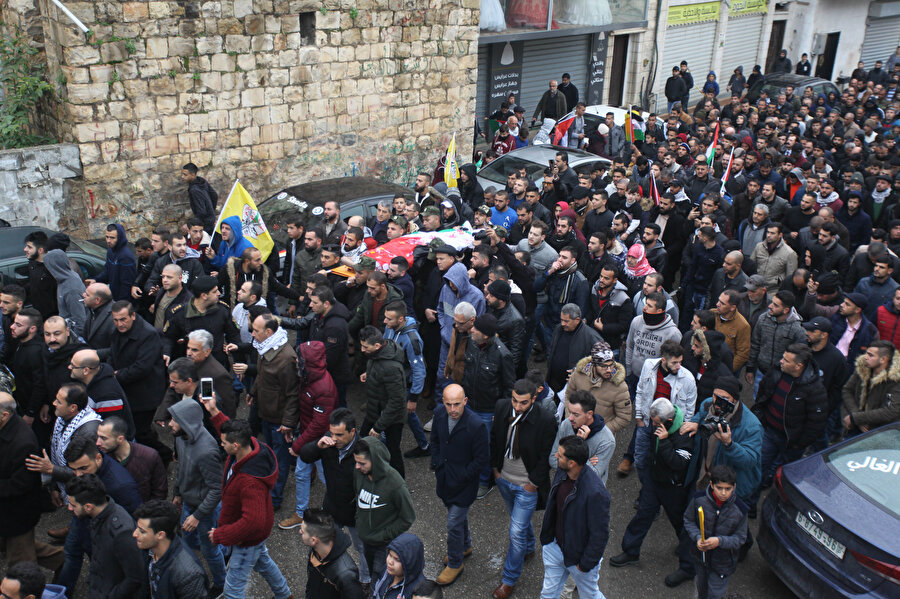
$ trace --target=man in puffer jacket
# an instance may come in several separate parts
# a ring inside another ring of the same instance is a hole
[[[781,290],[773,297],[768,309],[768,313],[760,317],[752,332],[750,354],[746,367],[745,379],[748,384],[754,384],[755,391],[766,372],[777,366],[787,346],[796,343],[804,343],[805,335],[799,314],[795,310],[795,295],[789,291]]]
[[[626,375],[624,365],[614,361],[612,349],[606,342],[598,342],[593,346],[590,355],[578,361],[569,379],[566,389],[566,401],[569,402],[576,391],[588,391],[595,400],[594,417],[601,417],[610,431],[615,433],[628,425],[632,418],[631,400],[627,384],[625,382]]]
[[[879,334],[879,339],[889,341],[896,347],[900,346],[900,289],[895,290],[891,300],[878,307],[875,323]]]
[[[365,594],[358,580],[358,570],[356,565],[348,551],[351,545],[351,541],[348,535],[336,527],[332,516],[324,510],[310,509],[305,512],[301,530],[301,540],[310,550],[307,567],[306,597],[321,599],[365,599]]]

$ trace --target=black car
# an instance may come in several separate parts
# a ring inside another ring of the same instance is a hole
[[[787,86],[793,86],[795,96],[802,97],[805,89],[811,87],[815,98],[822,94],[826,96],[833,91],[840,97],[840,91],[832,82],[821,78],[780,72],[765,75],[748,90],[747,97],[753,102],[758,101],[761,91],[765,90],[770,98],[775,99],[778,94],[783,92]]]
[[[24,238],[32,232],[41,231],[51,237],[55,232],[41,227],[33,226],[0,227],[0,277],[4,284],[19,283],[27,279],[28,275],[28,261],[24,253]],[[76,262],[80,268],[82,279],[93,278],[104,269],[106,257],[106,249],[87,241],[71,238],[71,243],[67,251],[68,256]]]

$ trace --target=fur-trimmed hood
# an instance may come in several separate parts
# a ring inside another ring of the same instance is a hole
[[[616,368],[615,372],[612,376],[610,382],[614,385],[618,386],[624,382],[626,377],[625,367],[620,363],[616,361]],[[589,377],[591,376],[591,357],[587,356],[578,361],[574,370],[581,372]]]
[[[232,308],[237,305],[237,299],[236,295],[238,290],[241,285],[237,283],[237,269],[241,267],[244,258],[232,257],[226,261],[226,271],[230,283],[228,303]],[[260,300],[264,300],[268,296],[269,286],[269,269],[263,264],[261,277],[258,280],[262,288],[261,296]]]
[[[859,403],[861,409],[865,410],[869,390],[879,385],[884,384],[896,383],[900,382],[900,352],[895,351],[889,367],[884,371],[873,378],[871,369],[866,366],[865,361],[865,354],[859,356],[856,361],[855,366],[855,371],[862,383],[859,389],[860,393]]]

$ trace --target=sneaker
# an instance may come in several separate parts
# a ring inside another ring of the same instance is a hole
[[[492,486],[486,485],[479,485],[476,499],[482,499],[488,495],[493,488]]]
[[[615,567],[620,567],[629,565],[633,565],[639,563],[639,556],[634,555],[624,552],[617,555],[610,559],[610,564]]]
[[[465,559],[471,556],[473,552],[473,548],[471,547],[463,551],[463,559]],[[449,563],[449,556],[445,556],[443,560],[443,564],[446,565]]]
[[[283,530],[288,530],[296,528],[300,526],[303,522],[303,518],[295,513],[289,517],[279,522],[278,527]]]
[[[431,456],[430,451],[427,447],[423,448],[417,446],[405,452],[403,455],[404,458],[415,458],[426,457]]]
[[[424,426],[423,424],[423,430],[426,432],[431,432],[432,429],[433,419],[432,417]]]
[[[667,587],[673,588],[678,586],[685,582],[692,580],[693,576],[690,575],[683,571],[680,569],[666,576],[664,581]]]
[[[452,568],[447,565],[435,580],[436,584],[440,586],[445,586],[453,583],[462,572],[464,567],[461,565],[457,568]]]

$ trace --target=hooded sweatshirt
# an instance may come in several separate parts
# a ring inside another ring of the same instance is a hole
[[[115,224],[117,239],[115,246],[107,249],[106,258],[106,263],[103,270],[95,277],[95,281],[109,284],[114,301],[131,298],[131,288],[137,275],[137,260],[129,247],[125,229],[121,224]]]
[[[79,336],[83,335],[87,319],[87,315],[82,296],[85,290],[85,286],[80,277],[72,270],[66,253],[61,250],[52,250],[45,255],[44,264],[57,283],[57,299],[59,314],[62,318],[71,321],[72,327]]]
[[[461,186],[460,191],[462,197],[462,201],[468,205],[473,211],[478,209],[484,202],[484,191],[476,176],[476,169],[474,164],[470,163],[466,163],[461,166],[460,170],[466,173],[469,182],[463,185],[460,179]]]
[[[198,402],[192,399],[183,399],[169,409],[169,414],[182,429],[182,433],[175,436],[175,447],[178,457],[174,495],[182,497],[183,503],[193,510],[192,515],[199,520],[213,512],[221,497],[222,483],[221,475],[222,469],[219,457],[219,447],[215,440],[205,428],[203,422],[203,409]]]
[[[664,317],[658,325],[647,325],[644,314],[640,314],[633,319],[627,336],[626,347],[625,365],[627,373],[639,377],[645,360],[659,357],[661,344],[668,339],[680,342],[682,336],[676,324],[667,313],[663,313]]]
[[[393,578],[386,570],[380,579],[376,582],[373,594],[374,599],[405,599],[411,597],[413,593],[425,579],[423,572],[424,564],[424,547],[422,541],[415,535],[411,533],[402,533],[388,545],[388,551],[394,551],[398,556],[403,568],[404,579],[396,586],[392,586]]]
[[[415,512],[410,493],[406,483],[397,471],[389,465],[389,450],[379,439],[368,436],[358,440],[368,446],[371,457],[371,471],[369,475],[363,475],[357,468],[354,472],[354,483],[357,495],[357,505],[356,526],[360,537],[364,543],[375,545],[388,543],[410,528],[415,520]],[[265,529],[267,533],[271,525]]]
[[[485,312],[485,301],[483,292],[470,284],[466,267],[461,263],[457,262],[451,266],[443,276],[444,285],[441,289],[437,308],[443,348],[448,348],[453,329],[453,315],[455,307],[461,302],[465,301],[471,303],[474,307],[478,316]],[[453,283],[457,290],[455,293],[446,282]]]
[[[254,246],[243,236],[241,218],[235,215],[226,218],[221,222],[228,225],[232,230],[232,239],[227,242],[221,241],[215,257],[210,262],[211,266],[220,269],[225,267],[229,258],[235,257],[240,258],[245,250]]]
[[[595,413],[593,422],[589,426],[589,433],[586,439],[588,447],[588,458],[597,457],[597,464],[590,464],[605,486],[607,479],[610,460],[615,450],[615,436],[606,425],[603,417]],[[564,418],[559,426],[554,447],[559,445],[560,440],[575,433],[571,423],[568,418]],[[553,452],[549,458],[550,468],[558,468],[558,461],[557,456]]]

